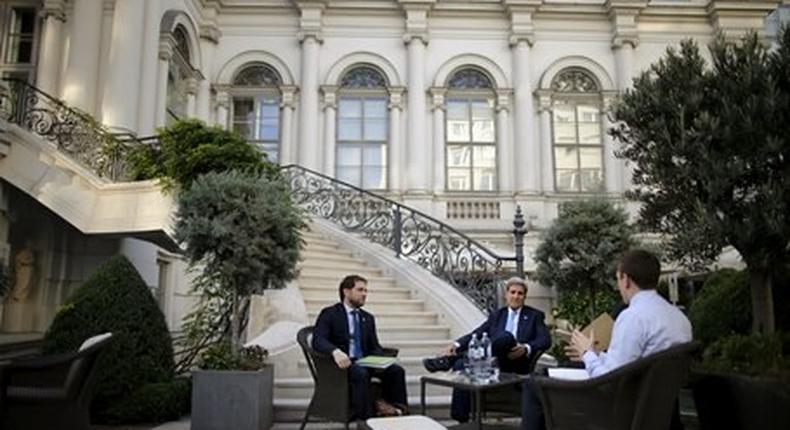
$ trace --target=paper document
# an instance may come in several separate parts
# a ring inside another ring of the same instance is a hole
[[[549,377],[554,378],[568,380],[582,380],[589,379],[590,377],[586,369],[570,368],[549,368],[548,373]]]
[[[581,330],[588,337],[594,333],[595,346],[597,350],[602,351],[608,350],[611,338],[614,322],[614,321],[608,313],[602,313],[586,327]]]
[[[361,366],[380,369],[384,369],[397,362],[397,357],[381,356],[366,356],[356,361],[355,363]]]

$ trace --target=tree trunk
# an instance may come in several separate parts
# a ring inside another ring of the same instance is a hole
[[[240,347],[239,308],[239,304],[238,293],[234,290],[232,293],[232,300],[231,323],[231,345],[234,357],[238,357],[240,351]]]
[[[752,306],[752,334],[772,334],[775,330],[775,324],[774,309],[772,289],[772,276],[771,271],[765,268],[748,268]]]

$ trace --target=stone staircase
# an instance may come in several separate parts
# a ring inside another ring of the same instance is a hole
[[[298,280],[299,288],[304,298],[309,321],[313,323],[321,309],[338,301],[338,284],[343,277],[349,274],[357,274],[369,279],[369,290],[365,308],[376,316],[378,335],[382,345],[399,349],[399,363],[406,369],[409,403],[414,411],[418,411],[420,402],[420,376],[426,374],[421,362],[423,357],[435,355],[452,341],[450,327],[442,324],[439,315],[428,310],[424,300],[413,297],[409,288],[399,283],[381,268],[372,266],[332,241],[316,232],[309,232],[304,235],[307,244],[302,254],[301,271]],[[274,393],[275,421],[281,425],[301,421],[313,393],[313,382],[304,358],[300,354],[297,375],[289,377],[276,377]],[[446,419],[449,415],[450,390],[444,387],[428,386],[426,391],[427,415]]]

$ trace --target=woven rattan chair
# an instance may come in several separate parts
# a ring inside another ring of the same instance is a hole
[[[55,429],[64,430],[88,430],[90,425],[90,405],[96,374],[96,363],[107,344],[111,341],[112,335],[107,333],[89,339],[75,352],[15,360],[5,364],[2,369],[2,392],[4,396],[2,408],[2,429],[47,430]]]
[[[484,413],[494,412],[517,416],[521,416],[521,393],[522,385],[511,385],[491,390],[485,392],[485,396],[483,400],[483,409]],[[533,372],[541,355],[546,351],[537,349],[530,358],[529,368],[529,373]]]
[[[347,430],[352,417],[351,402],[351,394],[347,369],[340,369],[330,355],[319,353],[312,348],[311,341],[314,325],[301,328],[297,334],[297,341],[303,352],[314,381],[314,392],[299,429],[304,429],[310,417],[315,417],[334,422],[344,423]],[[399,350],[392,348],[384,348],[384,355],[397,356]]]
[[[694,342],[678,345],[641,359],[596,378],[580,381],[563,380],[541,376],[534,377],[534,383],[539,392],[543,405],[547,430],[667,430],[670,426],[679,391],[687,374],[693,353],[698,350],[699,344]]]

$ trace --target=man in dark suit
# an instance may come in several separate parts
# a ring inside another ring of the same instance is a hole
[[[319,352],[332,355],[339,368],[348,370],[354,416],[357,420],[364,420],[374,415],[373,402],[370,385],[371,376],[376,376],[381,379],[384,399],[383,407],[397,414],[406,412],[407,400],[404,368],[395,363],[385,369],[372,369],[354,364],[357,359],[370,355],[382,355],[383,351],[377,336],[374,316],[361,309],[365,302],[368,289],[366,279],[357,275],[349,275],[342,280],[339,286],[340,303],[324,308],[319,315],[313,332],[312,347]]]
[[[513,277],[506,281],[506,306],[491,314],[487,320],[472,332],[458,339],[446,349],[445,354],[449,356],[459,356],[465,353],[473,333],[479,338],[486,332],[492,341],[491,352],[496,357],[501,371],[525,374],[530,372],[529,363],[533,357],[551,346],[550,334],[544,322],[544,313],[524,304],[528,288],[525,279]],[[470,399],[469,391],[455,389],[452,396],[451,413],[452,418],[460,422],[469,421]],[[463,360],[457,360],[453,367],[456,371],[463,368]]]

